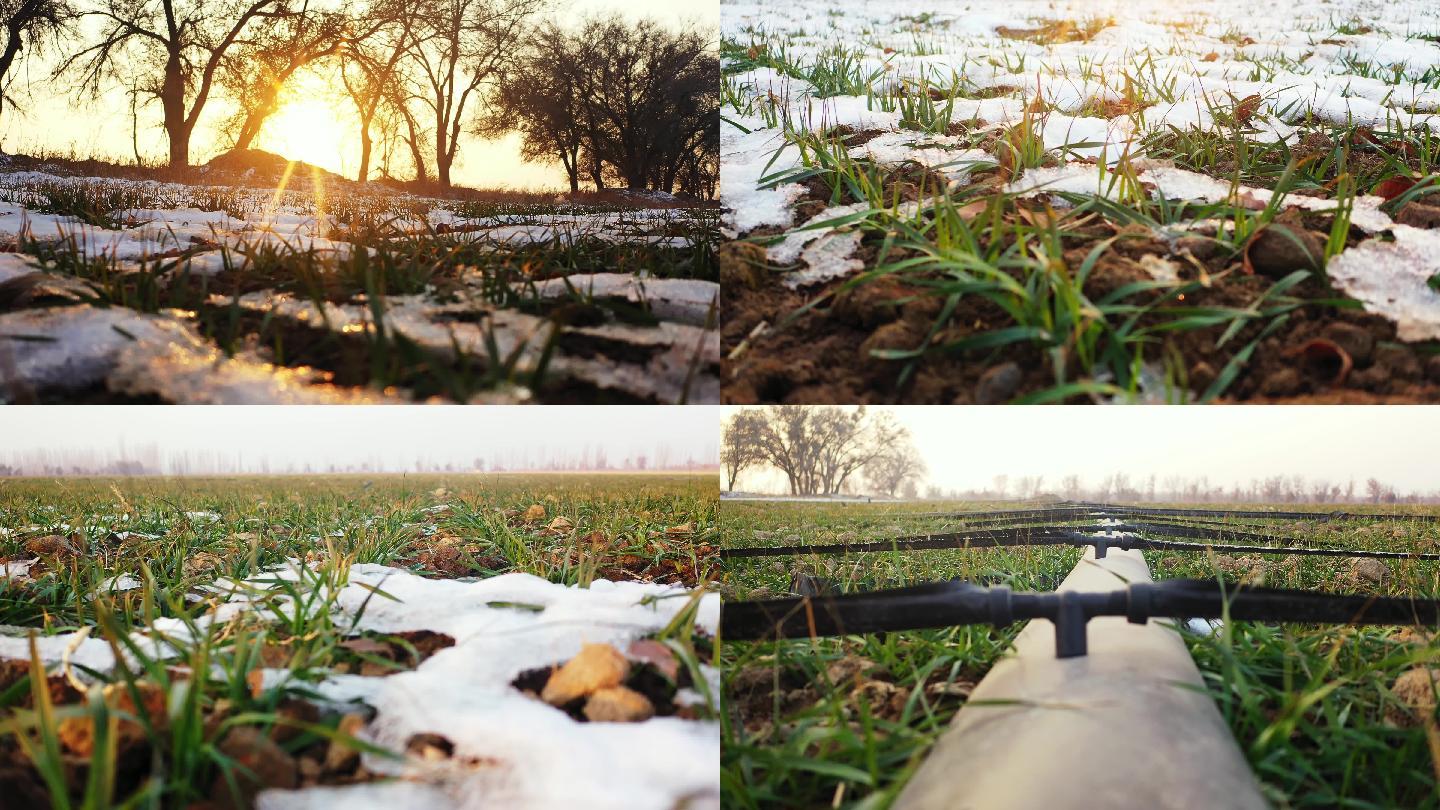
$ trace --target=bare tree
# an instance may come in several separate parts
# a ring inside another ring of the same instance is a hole
[[[398,0],[388,0],[371,8],[371,25],[365,36],[349,42],[342,55],[340,74],[342,85],[356,108],[361,145],[360,164],[355,178],[360,182],[368,181],[374,148],[374,133],[378,117],[386,109],[391,115],[381,123],[381,130],[397,131],[402,119],[407,124],[414,142],[416,123],[409,109],[409,96],[402,90],[405,85],[399,74],[404,61],[416,46],[417,6]],[[424,180],[427,172],[418,147],[413,155],[417,179]]]
[[[764,463],[782,472],[787,478],[791,495],[830,494],[840,492],[852,475],[864,468],[887,449],[909,443],[909,432],[896,423],[890,413],[884,411],[872,412],[863,407],[850,409],[833,406],[771,406],[747,411],[746,428],[752,430],[755,452]]]
[[[14,103],[8,94],[14,75],[12,71],[18,64],[22,54],[27,48],[34,54],[47,44],[57,44],[70,32],[77,13],[67,0],[0,0],[0,23],[4,28],[3,51],[0,51],[0,112],[6,103]]]
[[[877,490],[893,497],[907,486],[914,488],[923,480],[929,470],[915,446],[907,440],[903,443],[892,445],[886,448],[863,467],[866,481]]]
[[[418,68],[421,91],[415,95],[433,120],[434,155],[439,182],[446,188],[451,187],[451,174],[470,101],[483,101],[518,55],[525,28],[533,14],[543,7],[545,0],[419,0],[421,24],[411,56]]]
[[[374,30],[355,29],[357,19],[348,7],[311,12],[306,2],[294,13],[259,27],[245,39],[237,43],[223,63],[219,83],[238,104],[228,129],[235,133],[234,149],[247,150],[259,134],[266,120],[278,110],[281,104],[283,88],[299,71],[343,50],[348,42],[364,42]]]
[[[1366,481],[1366,492],[1372,503],[1379,504],[1386,494],[1386,487],[1382,482],[1377,479],[1372,477]]]
[[[1077,499],[1081,493],[1082,487],[1080,476],[1073,474],[1068,474],[1062,480],[1061,489],[1066,499],[1073,500]]]
[[[628,188],[672,191],[689,166],[697,178],[709,154],[718,154],[719,64],[705,37],[696,32],[669,31],[650,19],[631,24],[614,20],[590,20],[579,35],[584,52],[594,55],[580,77],[586,129],[582,160],[589,165],[592,178],[599,188],[604,183],[605,163]]]
[[[222,0],[212,3],[201,0],[103,0],[100,8],[83,13],[101,22],[98,38],[60,63],[57,73],[79,70],[81,89],[97,96],[107,81],[131,74],[151,77],[138,87],[161,102],[163,123],[169,142],[169,165],[180,169],[189,165],[190,138],[216,83],[218,71],[230,50],[238,44],[252,23],[280,21],[301,13],[291,9],[287,0]]]
[[[491,109],[475,132],[482,137],[497,137],[516,130],[522,135],[522,157],[528,160],[558,160],[566,172],[572,193],[579,192],[581,153],[587,134],[582,85],[594,55],[579,47],[580,43],[570,32],[552,22],[535,31],[526,44],[524,53],[500,83],[491,101]]]
[[[736,480],[743,471],[766,461],[760,449],[760,436],[763,429],[764,417],[753,411],[741,411],[730,418],[722,428],[722,441],[720,451],[720,459],[727,478],[727,491],[733,491]]]

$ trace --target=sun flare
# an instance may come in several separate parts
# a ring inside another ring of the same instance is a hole
[[[342,175],[347,174],[352,168],[345,159],[349,149],[354,127],[336,107],[317,95],[306,94],[296,96],[284,104],[266,124],[257,142],[257,146],[292,160],[303,161]]]

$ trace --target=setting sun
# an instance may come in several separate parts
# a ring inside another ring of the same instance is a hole
[[[267,123],[256,141],[256,147],[276,153],[288,159],[302,161],[347,176],[355,170],[352,154],[357,150],[353,115],[348,115],[336,105],[325,100],[320,92],[306,92],[310,87],[301,87],[299,92],[283,105]]]

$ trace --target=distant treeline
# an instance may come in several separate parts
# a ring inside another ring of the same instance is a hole
[[[679,457],[663,442],[649,452],[637,452],[613,459],[602,446],[578,447],[571,451],[548,451],[540,447],[532,452],[508,453],[491,457],[399,460],[376,458],[344,461],[277,459],[261,454],[197,451],[167,451],[154,444],[131,449],[72,451],[39,449],[0,455],[0,477],[194,475],[401,473],[448,473],[660,471],[697,472],[717,470],[714,458]]]
[[[1397,504],[1440,503],[1440,490],[1428,493],[1401,493],[1393,486],[1375,477],[1359,481],[1353,479],[1338,483],[1323,479],[1310,479],[1302,475],[1279,475],[1227,483],[1211,480],[1205,476],[1144,476],[1112,472],[1097,483],[1087,482],[1079,475],[1069,475],[1049,480],[1044,476],[994,475],[990,487],[982,489],[946,489],[932,485],[925,490],[925,496],[933,499],[987,500],[1055,498],[1103,502],[1174,503],[1359,504]]]
[[[573,191],[584,181],[600,189],[618,187],[714,198],[718,186],[719,61],[710,32],[671,30],[655,22],[592,19],[570,28],[544,18],[545,0],[338,0],[319,8],[301,0],[0,0],[0,112],[15,101],[8,94],[27,61],[48,52],[60,58],[43,79],[57,95],[126,93],[137,129],[140,110],[158,102],[172,167],[189,166],[192,135],[209,102],[221,93],[236,106],[223,127],[237,150],[249,148],[286,99],[286,89],[307,72],[322,76],[352,103],[359,124],[360,158],[357,180],[368,180],[374,167],[391,178],[406,170],[415,180],[449,186],[463,133],[489,137],[517,131],[523,138],[525,158],[558,162],[565,167]],[[135,137],[136,161],[144,163]]]

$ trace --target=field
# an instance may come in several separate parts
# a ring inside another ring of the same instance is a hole
[[[725,703],[722,788],[726,807],[888,807],[977,684],[1019,631],[1015,627],[972,626],[838,638],[723,644],[721,657]],[[1180,632],[1270,802],[1277,807],[1433,807],[1439,766],[1425,729],[1434,725],[1395,682],[1406,672],[1438,665],[1440,649],[1431,632],[1415,628],[1285,625],[1227,621],[1217,631],[1187,626]],[[1034,547],[733,559],[723,562],[721,587],[725,600],[787,596],[797,573],[819,576],[846,593],[955,578],[1028,590],[1053,590],[1081,557],[1079,549]],[[940,502],[878,505],[723,503],[723,548],[849,542],[964,528],[954,519],[907,517],[904,513],[1017,508],[1012,504]],[[1145,553],[1155,579],[1220,577],[1270,586],[1429,597],[1440,595],[1440,564],[1391,560],[1381,571],[1349,559],[1156,551]],[[1414,552],[1440,551],[1440,526],[1436,523],[1275,521],[1265,530],[1315,546]],[[1279,507],[1218,507],[1361,512],[1373,507],[1284,505]],[[1407,508],[1435,515],[1433,506]]]
[[[297,164],[266,186],[263,174],[224,178],[219,170],[178,183],[130,177],[86,177],[41,162],[30,170],[0,174],[0,401],[139,403],[370,403],[420,401],[487,403],[677,403],[718,401],[717,267],[714,254],[719,212],[623,191],[598,199],[521,195],[437,199],[344,180]]]
[[[728,209],[720,258],[724,289],[723,388],[726,402],[1433,402],[1440,396],[1440,203],[1440,19],[1431,3],[1323,0],[1238,5],[1202,0],[1169,3],[974,1],[962,10],[894,2],[850,4],[724,0],[722,9],[722,197]]]
[[[0,788],[32,806],[169,807],[458,806],[468,797],[528,807],[611,795],[633,807],[715,806],[718,738],[713,695],[720,679],[711,661],[719,598],[698,588],[710,578],[717,519],[714,476],[656,474],[255,477],[224,479],[0,479],[0,706]],[[611,704],[561,691],[559,673],[597,657],[627,673]]]

